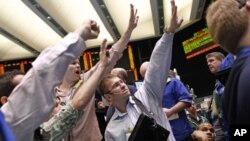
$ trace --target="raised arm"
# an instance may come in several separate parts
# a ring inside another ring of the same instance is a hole
[[[72,100],[72,106],[77,109],[80,110],[82,110],[88,104],[92,97],[102,76],[104,72],[104,71],[110,62],[111,61],[110,57],[107,53],[107,40],[105,39],[102,44],[100,48],[100,52],[99,55],[100,59],[99,64],[97,67],[97,68],[86,82],[77,90],[76,94]]]
[[[156,98],[160,104],[162,101],[162,97],[163,91],[165,87],[165,83],[167,79],[169,70],[170,68],[172,56],[172,52],[173,34],[177,28],[179,28],[183,20],[178,20],[177,15],[177,8],[174,1],[172,0],[171,3],[172,9],[172,13],[170,25],[164,29],[164,33],[162,37],[158,41],[156,44],[151,56],[149,64],[146,72],[144,81],[143,85],[144,91],[145,89],[147,94],[148,93],[150,97],[152,96]]]
[[[68,66],[72,61],[74,59],[80,55],[86,48],[84,40],[92,39],[97,37],[99,33],[99,28],[95,21],[89,20],[79,28],[75,30],[75,32],[68,35],[54,46],[46,48],[37,58],[32,64],[32,68],[27,72],[22,81],[13,91],[7,102],[1,109],[4,114],[5,119],[10,126],[17,140],[31,140],[34,130],[49,117],[50,113],[55,106],[55,102],[54,87],[60,83]]]
[[[181,19],[178,19],[177,12],[177,6],[175,5],[175,1],[173,0],[171,0],[171,19],[170,23],[168,27],[165,27],[164,32],[167,33],[175,33],[176,29],[178,29],[181,25],[183,21],[182,17]]]
[[[135,10],[133,5],[131,3],[130,8],[130,17],[127,29],[123,35],[121,37],[112,47],[109,51],[111,60],[111,62],[105,72],[105,73],[109,73],[112,70],[116,63],[121,57],[123,52],[126,48],[129,41],[132,33],[133,31],[137,26],[138,21],[139,17],[137,15],[137,10]],[[90,68],[92,69],[90,70],[84,74],[85,77],[83,78],[88,78],[94,71],[97,67],[96,66],[100,63],[97,63],[94,67]]]
[[[126,48],[129,41],[131,35],[133,31],[137,26],[138,21],[139,17],[137,15],[137,10],[135,10],[133,5],[131,3],[130,8],[130,17],[128,26],[126,31],[125,32],[118,41],[114,44],[112,48],[113,50],[119,52],[117,53],[122,53]]]
[[[113,68],[118,60],[119,59],[121,58],[123,52],[126,48],[130,38],[133,31],[137,26],[138,21],[139,17],[137,15],[137,10],[135,10],[133,5],[131,3],[130,8],[130,17],[128,26],[126,31],[125,32],[118,41],[114,44],[110,50],[111,62],[106,71],[106,73],[109,73]]]
[[[106,51],[107,46],[107,42],[108,41],[104,40],[100,48],[100,54],[99,52],[100,59],[99,64],[96,69],[90,77],[90,78],[83,83],[77,91],[75,95],[72,100],[63,107],[62,106],[62,111],[57,114],[57,115],[52,117],[48,122],[42,125],[42,127],[46,132],[50,134],[50,139],[51,141],[56,140],[61,140],[64,136],[65,134],[69,132],[82,116],[82,114],[84,114],[82,109],[84,109],[91,99],[103,74],[105,69],[110,62],[110,56],[106,54],[107,50]]]

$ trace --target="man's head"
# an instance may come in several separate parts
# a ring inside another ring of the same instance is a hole
[[[169,70],[169,72],[168,76],[171,78],[176,78],[176,74],[173,70]]]
[[[8,98],[15,87],[20,83],[23,78],[24,74],[20,71],[16,70],[11,71],[7,72],[0,76],[0,106],[1,106],[7,102],[7,98]]]
[[[114,68],[113,70],[112,68],[111,74],[115,75],[119,77],[120,77],[125,83],[128,76],[127,71],[125,69],[121,68]]]
[[[140,67],[140,74],[144,79],[146,72],[147,68],[149,63],[150,62],[146,61],[142,63]]]
[[[210,141],[214,141],[215,139],[215,134],[213,126],[208,122],[204,122],[200,124],[199,125],[197,128],[197,130],[204,132],[206,135],[208,140]]]
[[[208,53],[206,56],[207,63],[210,71],[213,75],[214,74],[220,70],[220,65],[224,58],[224,55],[222,53],[218,52],[211,52],[213,53]]]
[[[189,107],[185,109],[191,114],[195,114],[197,109],[196,106],[195,102],[193,101],[192,100],[192,105]]]
[[[206,19],[209,31],[211,35],[215,42],[218,42],[221,46],[222,48],[234,54],[236,54],[238,48],[241,43],[242,40],[245,36],[248,30],[249,24],[250,5],[250,1],[248,0],[247,1],[246,5],[242,7],[242,3],[241,5],[239,1],[245,1],[243,0],[216,0],[216,1],[212,3],[208,9],[206,17]]]
[[[122,101],[127,101],[129,96],[130,96],[130,92],[127,86],[122,79],[121,80],[118,76],[111,74],[109,74],[104,77],[103,78],[100,83],[100,91],[101,93],[104,97],[110,104],[111,105],[115,106],[116,105]]]

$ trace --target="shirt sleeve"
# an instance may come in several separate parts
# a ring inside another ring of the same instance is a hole
[[[8,101],[1,109],[4,114],[5,119],[10,126],[17,140],[23,140],[27,141],[32,139],[32,135],[34,130],[49,117],[49,115],[55,105],[55,100],[54,89],[61,81],[68,66],[72,61],[74,59],[80,55],[82,51],[86,49],[83,39],[75,34],[71,33],[55,45],[51,47],[46,48],[37,58],[32,64],[32,68],[27,72],[22,81],[13,91],[8,99]]]
[[[142,102],[145,101],[146,107],[150,109],[151,105],[150,107],[149,99],[154,99],[153,105],[157,105],[160,106],[162,101],[163,92],[165,87],[165,82],[167,78],[171,63],[172,55],[172,50],[173,34],[168,34],[164,33],[162,37],[160,38],[156,44],[151,56],[149,64],[141,89],[147,94],[144,97],[143,91],[140,97],[139,98]],[[135,94],[137,98],[139,93]]]
[[[41,125],[41,128],[46,132],[44,133],[48,133],[50,136],[49,140],[52,141],[61,141],[66,133],[68,133],[82,116],[83,115],[83,111],[81,110],[74,109],[71,102],[68,102],[61,110],[58,114],[54,116],[47,122]]]
[[[164,33],[160,40],[157,42],[150,59],[149,65],[146,72],[144,80],[142,85],[139,89],[135,94],[135,95],[144,105],[149,111],[153,113],[153,116],[157,123],[161,125],[165,128],[170,131],[169,138],[168,136],[168,141],[175,141],[171,127],[167,118],[162,109],[162,102],[163,94],[171,63],[172,56],[172,52],[173,34],[170,34]]]
[[[192,101],[192,97],[191,97],[189,92],[182,82],[179,80],[174,78],[170,81],[174,81],[175,85],[175,89],[174,87],[175,92],[174,92],[176,95],[177,100],[180,101],[187,103],[191,105]]]

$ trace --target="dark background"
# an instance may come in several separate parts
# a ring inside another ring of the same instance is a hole
[[[206,27],[206,23],[204,19],[202,19],[180,31],[175,34],[173,48],[172,62],[171,69],[176,68],[178,73],[180,76],[182,81],[185,85],[187,84],[192,88],[194,89],[195,94],[199,97],[201,97],[211,95],[214,88],[215,82],[215,77],[211,74],[207,65],[206,59],[205,57],[207,53],[215,51],[219,51],[225,54],[227,53],[220,48],[219,47],[208,51],[203,53],[188,60],[186,57],[182,44],[182,42],[189,38],[193,37],[193,34],[198,31]],[[155,38],[147,40],[139,41],[131,43],[133,47],[133,50],[135,58],[135,63],[138,69],[139,69],[140,64],[145,61],[148,61],[155,44],[159,38],[160,37],[156,38]]]

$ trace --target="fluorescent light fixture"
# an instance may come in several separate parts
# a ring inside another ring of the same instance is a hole
[[[145,38],[154,37],[155,35],[154,27],[152,17],[151,9],[149,0],[104,0],[104,2],[108,9],[112,18],[118,29],[120,33],[121,34],[125,32],[127,28],[129,20],[130,14],[130,4],[133,4],[136,10],[137,9],[138,11],[139,21],[137,27],[133,32],[131,38],[131,40],[133,40]]]
[[[28,58],[35,57],[35,55],[12,41],[1,35],[0,36],[0,61],[16,60],[17,59]]]
[[[114,42],[113,41],[113,39],[107,30],[96,12],[91,4],[89,0],[37,0],[37,4],[38,2],[44,10],[45,9],[51,17],[53,17],[57,22],[59,24],[68,32],[74,31],[74,29],[75,29],[81,25],[84,21],[84,20],[91,19],[95,20],[100,26],[100,30],[101,30],[100,34],[98,38],[93,40],[88,40],[86,43],[88,47],[94,47],[99,46],[104,38],[108,39],[108,43]]]
[[[182,24],[182,26],[183,26],[188,23],[190,22],[191,9],[192,7],[193,0],[175,0],[175,2],[177,6],[177,13],[179,18],[181,18],[181,16],[184,20]],[[171,5],[170,0],[164,0],[163,4],[164,6],[164,14],[165,24],[169,25],[170,20],[171,16]]]
[[[57,42],[57,41],[62,38],[55,32],[45,23],[35,14],[20,0],[1,0],[0,3],[0,27],[1,27],[5,30],[30,46],[34,48],[38,51],[41,51],[47,47]]]

